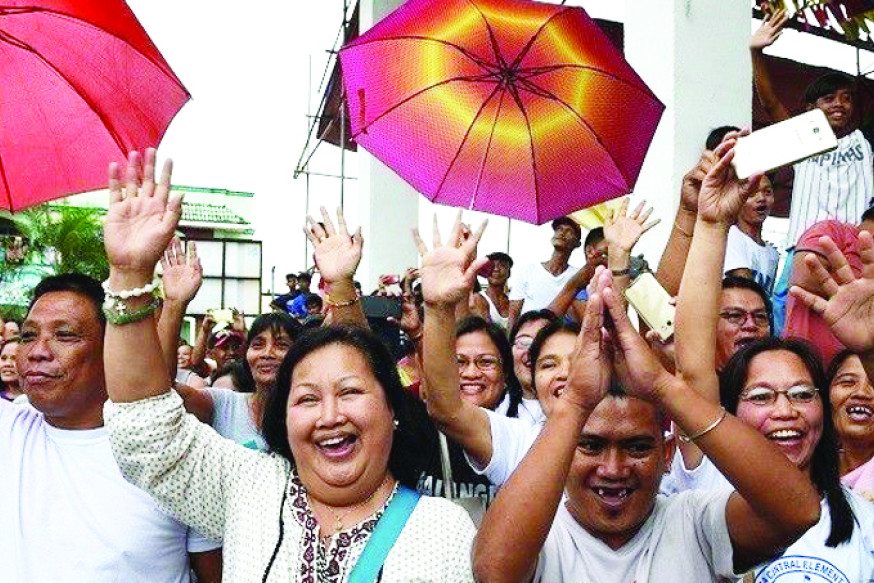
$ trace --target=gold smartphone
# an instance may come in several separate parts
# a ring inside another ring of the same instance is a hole
[[[643,272],[625,289],[624,295],[628,302],[635,310],[648,327],[656,332],[663,342],[671,338],[674,332],[675,306],[670,304],[671,297],[656,279],[651,272]]]
[[[216,323],[220,323],[222,322],[229,323],[233,323],[233,311],[230,309],[212,309],[207,311]]]

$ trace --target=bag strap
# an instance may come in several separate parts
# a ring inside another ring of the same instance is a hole
[[[442,432],[438,431],[439,439],[441,463],[444,491],[444,497],[451,500],[456,498],[453,486],[454,484],[447,438]]]
[[[420,499],[420,494],[400,484],[391,501],[382,515],[349,576],[348,583],[374,583],[380,574],[386,558]]]

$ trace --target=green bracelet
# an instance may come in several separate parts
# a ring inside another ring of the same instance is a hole
[[[121,301],[117,300],[105,303],[103,307],[103,312],[108,323],[116,326],[120,326],[144,320],[153,314],[161,304],[160,298],[153,296],[148,303],[130,312],[126,312],[126,305]]]

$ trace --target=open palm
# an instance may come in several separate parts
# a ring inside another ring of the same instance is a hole
[[[173,164],[168,160],[165,164],[160,181],[157,185],[154,180],[155,151],[151,149],[146,152],[140,180],[140,155],[133,151],[129,156],[123,189],[117,164],[110,164],[109,175],[110,205],[104,225],[104,243],[110,264],[116,268],[139,271],[153,271],[172,237],[181,215],[181,195],[170,195],[170,180]]]
[[[200,287],[203,280],[201,263],[196,251],[195,241],[188,241],[187,252],[183,250],[181,242],[178,238],[174,237],[161,259],[162,267],[162,278],[165,300],[174,300],[187,303],[193,299]]]
[[[823,318],[837,339],[847,347],[857,352],[864,352],[874,349],[874,245],[871,234],[862,231],[858,239],[859,253],[863,263],[862,277],[856,277],[843,254],[829,237],[819,239],[826,252],[826,259],[811,255],[804,259],[815,279],[821,283],[822,296],[796,286],[791,287],[791,293]]]
[[[468,297],[478,270],[486,263],[487,258],[476,258],[476,247],[486,226],[486,221],[466,239],[462,236],[463,230],[460,211],[445,245],[441,241],[435,216],[433,248],[429,251],[416,229],[413,233],[414,239],[422,259],[422,266],[420,270],[422,292],[426,304],[455,305]]]
[[[318,223],[308,216],[305,231],[307,237],[313,245],[316,264],[323,281],[330,283],[353,278],[362,257],[363,239],[360,228],[351,236],[348,231],[342,209],[337,209],[337,226],[336,230],[325,208],[321,206],[322,222]]]

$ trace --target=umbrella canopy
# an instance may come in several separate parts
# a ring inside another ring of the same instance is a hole
[[[539,224],[631,191],[664,108],[583,9],[521,0],[411,0],[341,50],[340,55],[353,139],[431,200],[443,204],[471,208]]]
[[[0,209],[17,210],[70,194],[106,187],[106,165],[113,160],[123,160],[129,150],[156,147],[173,117],[190,97],[123,0],[6,0],[0,10],[0,128]]]

